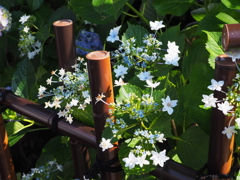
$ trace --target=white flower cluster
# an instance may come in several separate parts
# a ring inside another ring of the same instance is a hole
[[[209,108],[211,107],[218,108],[218,110],[223,111],[221,112],[225,115],[233,116],[232,117],[227,128],[226,126],[222,132],[222,134],[226,134],[229,140],[235,132],[236,134],[235,128],[237,127],[230,125],[234,117],[240,117],[240,113],[238,111],[234,110],[234,107],[238,101],[240,100],[240,96],[239,96],[238,93],[233,92],[237,89],[238,92],[239,90],[239,85],[240,84],[236,83],[231,87],[229,88],[229,92],[227,93],[223,91],[222,90],[222,86],[224,85],[224,81],[217,81],[213,79],[211,81],[211,85],[208,86],[208,90],[209,89],[213,91],[219,91],[226,94],[227,97],[226,98],[222,100],[217,100],[219,99],[215,98],[213,93],[212,93],[209,95],[202,95],[203,99],[202,98],[202,102],[206,103],[204,105],[205,108]],[[240,79],[240,77],[238,74],[235,79],[238,83]],[[235,121],[237,124],[240,119],[238,118]]]
[[[10,12],[5,8],[1,6],[0,7],[0,36],[2,36],[2,31],[8,31],[10,29],[12,21],[12,18]]]
[[[84,110],[88,104],[90,104],[91,100],[89,92],[89,82],[87,70],[86,63],[83,63],[83,67],[81,67],[81,64],[83,60],[80,57],[79,62],[81,63],[77,64],[73,65],[72,68],[74,68],[74,72],[67,71],[66,73],[64,69],[53,71],[52,70],[52,75],[48,80],[47,78],[47,83],[48,85],[52,85],[53,83],[57,83],[58,85],[57,87],[52,89],[48,92],[46,87],[42,86],[38,89],[38,95],[39,99],[48,96],[53,96],[51,101],[45,102],[45,108],[49,108],[48,107],[57,109],[61,109],[58,113],[59,118],[61,117],[65,117],[68,122],[72,124],[73,118],[71,114],[72,114],[74,107],[81,110]],[[53,80],[56,76],[57,80]]]
[[[36,36],[35,38],[34,33],[31,29],[34,28],[32,27],[36,28],[33,23],[35,22],[35,17],[33,16],[28,15],[24,14],[26,15],[21,16],[19,22],[21,22],[20,31],[20,37],[18,47],[19,45],[19,51],[21,52],[21,56],[27,55],[29,59],[29,60],[34,58],[41,50],[41,47],[42,45],[40,41],[36,40]]]
[[[63,168],[62,165],[59,164],[55,161],[50,161],[44,166],[42,166],[38,168],[32,168],[30,173],[26,174],[23,174],[21,180],[31,180],[35,178],[41,180],[50,179],[50,175],[52,172],[59,171],[63,172]]]

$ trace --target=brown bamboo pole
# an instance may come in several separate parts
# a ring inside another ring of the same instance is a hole
[[[221,111],[216,108],[212,108],[212,113],[211,126],[210,135],[209,150],[208,161],[207,165],[208,165],[209,174],[227,174],[230,172],[232,164],[232,157],[234,145],[234,136],[229,140],[226,135],[222,134],[224,127],[228,127],[229,121],[230,123],[231,116],[224,115]],[[225,93],[228,91],[227,87],[233,85],[233,80],[236,75],[236,66],[234,62],[233,63],[231,58],[226,55],[222,55],[217,57],[215,63],[216,61],[215,72],[215,80],[218,81],[223,80],[224,82],[222,89]],[[224,93],[219,91],[215,91],[213,96],[220,100],[224,99],[227,95]],[[232,121],[231,125],[234,125],[234,121]]]
[[[54,28],[55,32],[57,50],[58,54],[58,60],[59,68],[62,68],[68,71],[74,70],[71,66],[75,64],[76,62],[76,54],[75,43],[73,33],[73,22],[70,20],[60,20],[53,23]],[[88,162],[83,162],[87,159],[82,155],[87,155],[87,148],[84,147],[84,145],[81,145],[73,139],[71,139],[71,142],[75,142],[76,143],[71,143],[72,155],[73,162],[74,166],[74,177],[76,178],[83,179],[83,172],[88,170],[87,167],[89,166],[85,166],[83,165],[90,163]]]
[[[225,24],[222,31],[222,45],[225,52],[230,51],[236,48],[239,48],[240,46],[240,24]]]
[[[4,121],[1,113],[0,115],[0,176],[1,174],[0,179],[5,180],[17,180],[12,159],[8,142],[8,137],[7,133],[5,129]]]
[[[70,67],[76,63],[76,51],[74,38],[73,23],[71,20],[65,19],[67,20],[62,20],[56,21],[53,23],[55,34],[56,44],[58,55],[58,61],[59,67],[64,69],[67,71],[73,69]]]
[[[102,150],[99,146],[104,128],[106,118],[108,114],[109,106],[101,101],[96,103],[96,97],[100,94],[107,96],[103,100],[109,104],[114,102],[111,67],[110,56],[109,52],[103,51],[96,51],[90,53],[86,55],[88,66],[89,79],[90,83],[92,103],[93,112],[96,138],[98,158],[101,162],[105,162],[110,160],[117,156],[118,152],[117,144],[116,143],[112,149],[106,150],[103,153]],[[107,172],[101,171],[101,178],[105,180],[120,180],[121,176],[120,172],[114,173]],[[112,166],[113,167],[119,166],[119,161]]]

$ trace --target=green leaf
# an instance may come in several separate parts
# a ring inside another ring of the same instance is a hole
[[[7,123],[6,123],[5,127],[8,133],[8,136],[12,136],[12,135],[17,133],[26,127],[20,122],[16,121],[11,121]]]
[[[231,16],[225,13],[221,12],[215,16],[217,17],[217,18],[227,24],[237,24],[240,23]]]
[[[163,116],[159,117],[161,116],[156,117],[155,115],[155,118],[153,122],[151,124],[149,128],[153,131],[159,131],[164,134],[164,136],[165,138],[170,137],[170,138],[172,137],[171,128],[171,117],[169,116]]]
[[[43,25],[45,26],[41,26],[41,27],[37,33],[36,34],[36,38],[40,41],[45,41],[48,37],[49,39],[50,33],[50,31],[48,25]]]
[[[196,2],[193,0],[164,0],[158,1],[160,0],[154,0],[153,4],[158,14],[163,15],[171,14],[173,15],[180,16],[184,14],[189,8],[191,6]]]
[[[221,47],[220,45],[221,35],[222,37],[222,32],[214,32],[202,31],[205,32],[207,35],[208,39],[206,43],[206,48],[210,54],[209,60],[208,60],[211,67],[214,68],[215,66],[215,60],[217,56],[224,54],[224,52]]]
[[[35,84],[35,72],[33,67],[30,61],[26,58],[19,64],[19,65],[16,71],[13,76],[12,83],[12,90],[15,94],[25,98],[30,99],[34,97],[34,94],[35,96],[37,92],[37,88]]]
[[[36,10],[37,9],[41,6],[44,1],[45,0],[26,0],[27,3],[32,11]]]
[[[33,14],[36,18],[36,22],[34,24],[39,28],[40,28],[45,25],[46,25],[46,24],[49,20],[49,18],[51,15],[53,11],[50,5],[51,4],[49,4],[45,2],[45,3],[42,4],[40,8],[39,7],[36,11],[35,10]],[[48,26],[52,28],[52,24],[51,24]]]
[[[95,126],[94,125],[94,122],[92,110],[92,106],[88,105],[87,105],[85,109],[83,110],[76,108],[78,107],[73,107],[73,110],[72,115],[74,118],[75,119],[82,122],[87,125],[91,127]]]
[[[222,3],[227,7],[231,9],[234,9],[239,10],[240,8],[239,0],[221,0]]]
[[[42,153],[40,157],[37,162],[37,166],[41,166],[45,165],[48,161],[55,160],[56,160],[56,162],[60,164],[64,164],[65,162],[71,158],[71,154],[69,146],[65,144],[61,143],[62,139],[62,136],[57,136],[53,138],[49,140],[49,141],[44,147],[42,151]],[[51,159],[49,158],[44,158],[47,157],[52,157]]]
[[[133,25],[129,23],[128,24],[128,28],[122,37],[122,41],[125,41],[133,37],[136,39],[136,44],[138,44],[138,46],[144,45],[143,44],[142,40],[144,36],[144,35],[149,33],[144,27],[137,25]]]
[[[125,3],[129,0],[93,0],[92,3],[95,10],[100,14],[104,12],[106,12],[108,14],[113,15],[117,20],[117,18],[120,14],[120,10],[124,7]]]
[[[177,142],[177,149],[178,155],[183,164],[188,166],[192,168],[199,169],[203,167],[206,164],[208,156],[208,150],[209,136],[206,135],[199,127],[195,126],[190,128],[179,137],[182,139]]]
[[[200,7],[202,8],[195,9],[192,11],[191,12],[192,17],[197,21],[201,21],[206,15],[206,14],[210,12],[211,13],[217,12],[216,13],[221,11],[221,3],[210,3],[207,8],[208,8],[208,12],[207,12],[205,7]]]
[[[156,11],[153,6],[153,0],[146,0],[143,4],[142,2],[141,8],[141,12],[143,12],[143,16],[149,21],[155,21],[157,19],[162,19],[165,17],[158,17]]]
[[[133,93],[139,97],[143,96],[142,95],[141,89],[137,86],[132,85],[128,84],[128,85],[121,86],[121,88],[119,90],[119,96],[115,99],[119,102],[121,102],[129,98],[128,95],[128,94],[132,94]]]
[[[79,16],[83,19],[88,21],[94,24],[102,24],[110,22],[114,20],[115,20],[114,16],[103,12],[101,13],[99,13],[97,12],[92,4],[92,1],[86,0],[73,0],[68,3],[69,7]]]

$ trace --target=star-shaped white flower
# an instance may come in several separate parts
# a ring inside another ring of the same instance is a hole
[[[175,107],[176,106],[178,101],[176,100],[171,100],[169,96],[168,95],[166,99],[162,98],[161,100],[163,101],[162,105],[164,106],[162,110],[165,111],[167,111],[170,116],[173,112],[173,107]]]
[[[234,106],[231,106],[229,102],[227,101],[226,101],[222,103],[218,103],[218,109],[223,112],[223,114],[227,115],[230,110],[233,109]]]
[[[70,103],[70,106],[77,106],[79,101],[80,100],[74,99],[72,99]]]
[[[148,79],[147,81],[146,79],[146,83],[149,84],[144,86],[148,87],[155,88],[161,83],[159,82],[157,82],[153,83],[152,79]]]
[[[164,163],[170,158],[166,156],[166,150],[164,150],[159,153],[154,151],[151,151],[152,155],[153,156],[149,159],[153,160],[153,164],[156,165],[161,165],[159,166],[163,167]]]
[[[167,52],[170,54],[176,54],[180,53],[179,48],[180,47],[176,45],[176,42],[172,42],[168,41],[167,47],[168,46]]]
[[[29,19],[30,15],[27,16],[26,14],[22,16],[21,15],[19,22],[21,22],[21,24],[23,24]]]
[[[61,68],[59,71],[59,74],[62,78],[65,74],[65,69]]]
[[[143,156],[138,156],[137,159],[137,164],[141,167],[143,167],[143,165],[148,165],[149,163],[148,159],[147,161],[146,158],[146,154],[141,155]]]
[[[123,82],[125,81],[122,80],[122,78],[118,79],[120,80],[115,80],[114,82],[116,87],[117,86],[122,86],[128,84]]]
[[[161,143],[163,143],[163,141],[166,141],[166,138],[164,138],[164,134],[162,133],[160,134],[158,134],[156,138],[157,141]]]
[[[228,127],[224,127],[224,131],[223,129],[222,134],[226,134],[227,138],[230,139],[231,139],[232,135],[238,131],[233,130],[235,129],[235,126],[230,126]]]
[[[171,65],[171,64],[175,66],[179,66],[178,62],[180,59],[180,58],[177,53],[167,53],[169,54],[165,54],[165,56],[163,58],[164,61],[166,61],[165,64]]]
[[[216,107],[217,98],[214,98],[213,93],[208,96],[209,95],[202,95],[203,98],[202,101],[203,102],[205,103],[204,107],[206,108],[211,107]]]
[[[166,26],[164,24],[163,26],[163,21],[158,21],[152,22],[154,21],[150,21],[150,24],[151,30],[158,30],[164,27]]]
[[[102,151],[104,151],[108,149],[113,147],[113,144],[110,143],[111,139],[107,139],[107,140],[104,138],[102,138],[101,143],[100,142],[99,147],[103,148],[102,149]]]
[[[123,158],[123,160],[125,163],[125,167],[129,167],[129,169],[130,169],[134,168],[137,163],[137,159],[133,153],[131,151],[128,156],[129,157]]]
[[[124,77],[124,75],[128,73],[127,72],[128,68],[123,66],[124,65],[118,65],[116,69],[114,69],[115,74],[116,73],[115,77],[118,78],[120,75],[123,79]]]
[[[119,30],[121,27],[122,26],[117,26],[119,27],[116,27],[110,30],[109,36],[107,37],[107,41],[112,42],[112,43],[119,40],[119,35],[118,37]]]
[[[27,27],[24,27],[23,31],[27,33],[29,33],[27,32],[31,29],[30,28],[26,26]]]
[[[211,84],[212,85],[208,86],[208,89],[212,90],[215,91],[213,90],[220,91],[221,91],[223,84],[224,86],[224,81],[217,81],[213,79],[211,79]]]
[[[95,104],[100,101],[105,102],[101,99],[105,97],[106,97],[102,92],[102,94],[98,94],[98,96],[94,98],[96,98],[96,100]]]
[[[137,76],[140,80],[144,81],[149,80],[153,78],[154,77],[150,75],[150,71],[144,71],[146,72],[142,72],[138,75]]]
[[[66,117],[66,121],[67,121],[71,124],[73,121],[73,117],[70,115]]]
[[[67,112],[65,110],[61,111],[61,110],[57,113],[59,118],[62,117],[64,117],[65,116]]]

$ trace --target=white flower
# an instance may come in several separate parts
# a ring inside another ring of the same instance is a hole
[[[84,101],[85,104],[90,104],[91,100],[90,96],[89,98],[88,96]]]
[[[173,112],[173,107],[175,107],[176,106],[178,101],[176,100],[172,100],[172,102],[170,98],[168,95],[166,99],[162,98],[161,100],[163,101],[162,105],[164,106],[162,110],[165,111],[167,111],[170,116]]]
[[[179,49],[179,45],[178,47],[175,42],[171,42],[169,40],[167,45],[168,47],[167,52],[170,54],[176,54],[180,53]]]
[[[119,80],[115,80],[115,86],[122,86],[128,84],[123,82],[125,81],[123,81],[121,77]]]
[[[29,19],[30,15],[27,16],[26,14],[22,16],[21,15],[19,22],[21,22],[21,24],[23,24]]]
[[[228,113],[234,106],[231,106],[229,102],[227,101],[223,102],[225,103],[218,103],[218,109],[223,112],[223,114],[227,115]]]
[[[114,69],[114,72],[117,74],[115,76],[116,78],[120,76],[123,78],[124,78],[124,75],[128,73],[127,72],[128,68],[123,66],[124,65],[118,65],[116,69]]]
[[[211,79],[211,83],[212,83],[209,87],[208,85],[208,89],[212,90],[215,91],[213,90],[220,91],[221,91],[222,86],[224,85],[224,81],[217,81],[213,79]]]
[[[39,89],[38,90],[39,94],[43,94],[46,90],[46,87],[40,85]]]
[[[27,27],[24,27],[23,31],[27,33],[29,33],[27,32],[31,29],[30,28],[26,26]]]
[[[223,129],[222,134],[227,134],[225,135],[229,138],[227,139],[231,139],[233,133],[234,133],[238,132],[234,130],[235,126],[230,126],[228,127],[224,127],[224,131]]]
[[[146,158],[146,154],[141,155],[143,156],[138,156],[137,159],[137,164],[141,167],[143,167],[143,165],[148,165],[149,163],[148,159],[147,161]]]
[[[87,89],[86,91],[82,91],[82,94],[84,98],[90,97],[89,92]]]
[[[84,110],[86,107],[86,105],[84,104],[80,104],[78,108],[79,109],[80,109]]]
[[[107,37],[107,41],[112,42],[112,43],[119,40],[119,35],[118,37],[119,30],[121,27],[122,26],[117,26],[119,27],[116,27],[110,30],[109,36]]]
[[[113,147],[113,144],[110,143],[111,139],[107,139],[107,140],[104,138],[102,138],[101,143],[100,142],[99,147],[103,148],[102,149],[102,151],[104,151],[108,149]]]
[[[122,159],[125,163],[125,167],[129,167],[129,169],[130,169],[134,168],[137,163],[137,159],[133,153],[131,151],[128,156],[128,157]]]
[[[66,117],[66,121],[67,121],[71,124],[73,121],[73,117],[71,115],[70,113],[70,115]]]
[[[45,103],[45,108],[52,107],[52,105],[50,101],[46,102]]]
[[[36,53],[35,51],[30,52],[32,51],[28,52],[28,56],[29,60],[35,58],[33,57],[37,54]]]
[[[159,166],[163,167],[164,163],[170,158],[166,156],[166,150],[164,150],[159,153],[154,151],[151,151],[152,155],[153,156],[149,159],[153,160],[153,164],[156,165],[161,165]]]
[[[62,78],[65,74],[65,69],[61,68],[59,71],[59,74]]]
[[[62,172],[63,172],[63,168],[62,165],[57,164],[57,169]]]
[[[155,88],[161,83],[159,82],[154,83],[153,84],[152,79],[148,79],[147,81],[146,79],[146,83],[149,84],[144,86],[148,87]]]
[[[47,85],[51,85],[52,81],[52,76],[46,80],[47,84]]]
[[[163,143],[163,141],[166,141],[166,138],[164,138],[164,134],[162,133],[160,134],[158,134],[156,139],[158,142]]]
[[[203,98],[202,101],[203,102],[205,103],[204,107],[206,108],[211,107],[216,107],[217,98],[214,98],[213,93],[208,96],[209,95],[202,95]]]
[[[62,117],[64,117],[65,116],[67,112],[65,110],[61,111],[61,110],[57,113],[59,118]]]
[[[72,99],[71,103],[70,101],[70,106],[77,106],[79,101],[76,99]]]
[[[150,71],[144,71],[146,72],[142,72],[138,75],[137,76],[140,80],[144,81],[149,80],[153,78],[154,77],[150,75]]]
[[[165,64],[171,65],[171,64],[175,66],[179,66],[178,61],[180,60],[180,56],[179,58],[178,54],[174,53],[167,53],[169,54],[165,54],[165,56],[163,58],[164,61],[166,61]]]
[[[106,97],[102,92],[101,96],[99,93],[97,97],[96,98],[95,96],[96,100],[95,104],[100,101],[105,102],[101,99],[105,97]]]
[[[156,21],[154,22],[150,21],[150,24],[151,30],[157,30],[162,28],[166,26],[164,24],[163,26],[163,21]]]

